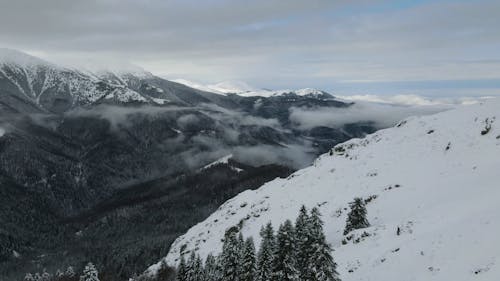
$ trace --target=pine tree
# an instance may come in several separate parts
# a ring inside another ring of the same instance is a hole
[[[49,281],[51,280],[51,276],[44,268],[44,270],[41,276],[41,280],[44,281]]]
[[[348,234],[351,231],[357,229],[365,228],[370,225],[366,217],[367,211],[364,202],[362,198],[354,198],[353,202],[349,203],[351,209],[348,215],[346,222],[346,227],[344,231],[344,235]]]
[[[193,275],[192,280],[195,281],[203,281],[205,280],[203,264],[200,256],[198,255],[197,255],[193,263]]]
[[[311,212],[310,221],[311,235],[312,233],[311,254],[308,264],[310,275],[308,280],[317,281],[340,281],[336,269],[336,265],[331,254],[332,250],[330,245],[327,242],[323,230],[323,222],[321,219],[321,214],[317,208],[313,208]]]
[[[223,250],[220,258],[221,266],[221,281],[238,281],[240,251],[238,248],[238,240],[236,237],[236,230],[233,228],[231,228],[226,231],[223,246]]]
[[[239,281],[255,281],[256,275],[256,256],[254,243],[252,238],[250,236],[244,243],[242,256],[241,261],[242,261],[241,270],[239,277]]]
[[[239,279],[240,279],[243,274],[244,276],[243,268],[241,262],[243,260],[245,248],[245,241],[242,233],[240,230],[237,241],[237,246],[240,264],[239,263],[237,275]]]
[[[295,230],[297,254],[297,268],[299,271],[299,275],[301,280],[311,280],[311,273],[309,269],[308,263],[310,259],[312,254],[311,249],[312,251],[311,243],[312,245],[312,234],[310,224],[310,218],[307,211],[306,207],[303,205],[300,210],[295,225]]]
[[[34,278],[32,274],[30,273],[26,273],[26,274],[23,280],[26,281],[34,281]]]
[[[205,275],[205,280],[203,281],[215,281],[219,280],[219,270],[216,258],[211,254],[208,254],[208,255],[205,262],[205,272],[204,277]]]
[[[76,276],[76,274],[73,267],[72,266],[68,266],[68,267],[65,272],[65,275],[70,278],[72,278]]]
[[[165,260],[162,260],[160,264],[160,266],[157,272],[156,279],[158,281],[165,281],[172,280],[173,276],[175,276],[175,269],[169,266],[168,265]]]
[[[273,276],[272,280],[277,281],[295,281],[299,280],[299,272],[297,268],[296,252],[295,247],[295,233],[294,228],[290,220],[286,220],[280,227],[276,237],[277,242],[276,249],[273,262]]]
[[[262,238],[258,254],[257,264],[258,268],[257,275],[257,281],[268,281],[272,279],[274,253],[275,249],[276,243],[274,235],[274,231],[270,222],[266,226],[261,229],[260,234]]]
[[[99,281],[98,274],[98,272],[95,266],[90,262],[85,266],[85,267],[83,271],[83,275],[80,276],[80,281]]]
[[[181,257],[179,265],[177,271],[176,277],[176,281],[187,281],[187,268],[185,260],[183,256],[181,254]]]
[[[186,271],[185,275],[186,277],[186,281],[196,281],[195,270],[195,268],[196,256],[194,251],[191,251],[191,254],[186,264]]]
[[[244,245],[245,245],[245,241],[243,236],[241,232],[240,232],[238,236],[238,246],[239,248],[241,253],[243,253]]]

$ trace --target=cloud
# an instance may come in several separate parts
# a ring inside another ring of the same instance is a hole
[[[130,118],[135,115],[155,116],[163,113],[172,112],[178,112],[187,110],[192,109],[187,107],[179,107],[175,106],[163,107],[148,106],[132,107],[125,107],[110,105],[100,105],[90,108],[77,108],[65,113],[65,115],[70,117],[75,116],[82,117],[95,117],[108,120],[110,123],[112,129],[117,129],[121,125],[127,126],[127,124],[130,124]]]
[[[223,0],[199,1],[152,0],[138,1],[129,0],[75,1],[47,0],[43,1],[18,0],[14,1],[0,1],[0,42],[8,47],[18,48],[56,61],[92,57],[96,60],[128,60],[164,77],[192,79],[205,83],[229,80],[243,80],[260,87],[273,88],[293,88],[316,87],[333,91],[345,81],[383,81],[390,82],[464,80],[500,80],[500,36],[496,27],[500,25],[500,2],[492,0],[464,1],[411,1],[323,0],[301,1],[257,0],[249,2]],[[385,85],[380,91],[391,89],[391,85]]]
[[[66,113],[70,117],[92,117],[109,120],[111,130],[117,131],[134,125],[135,118],[161,118],[162,122],[167,122],[171,126],[180,130],[177,136],[166,138],[158,145],[162,146],[164,151],[172,151],[172,157],[178,157],[179,165],[191,168],[197,168],[228,154],[233,154],[236,160],[251,165],[280,164],[295,168],[301,168],[311,163],[315,155],[310,142],[298,139],[295,143],[279,145],[261,144],[257,141],[251,140],[247,143],[242,143],[240,136],[244,135],[246,139],[254,127],[269,127],[282,132],[287,132],[276,119],[267,119],[249,115],[245,113],[227,109],[214,105],[205,104],[199,107],[188,108],[176,107],[156,107],[152,106],[130,107],[123,107],[103,105],[90,109],[79,109]],[[42,123],[44,118],[37,118]]]
[[[233,149],[232,152],[236,160],[256,166],[276,163],[295,168],[302,168],[310,164],[316,156],[309,145],[290,145],[281,147],[265,145],[260,145],[258,146],[240,146]]]
[[[416,95],[395,95],[391,96],[371,95],[352,95],[348,96],[335,96],[348,101],[356,101],[388,104],[408,106],[425,106],[448,105],[465,105],[477,103],[485,99],[489,98],[488,96],[480,97],[450,97],[432,98]]]
[[[398,122],[410,116],[433,114],[453,107],[443,105],[435,106],[405,106],[386,104],[382,104],[363,102],[357,102],[350,107],[334,109],[322,107],[316,108],[299,108],[295,107],[290,109],[290,120],[297,126],[302,129],[309,129],[320,126],[339,128],[346,124],[361,122],[372,123],[379,128],[389,127],[394,125]]]
[[[282,130],[281,126],[277,118],[263,118],[232,110],[226,109],[214,104],[204,104],[200,106],[204,113],[210,116],[215,119],[224,121],[224,122],[232,124],[237,124],[247,126],[264,126]]]

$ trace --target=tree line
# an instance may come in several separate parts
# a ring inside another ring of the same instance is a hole
[[[31,273],[27,273],[24,278],[23,281],[100,281],[98,275],[99,275],[98,271],[93,263],[89,262],[83,269],[82,275],[78,276],[75,272],[74,268],[70,265],[65,271],[57,270],[55,274],[51,274],[44,270],[41,274],[38,272],[33,274]]]
[[[257,252],[253,237],[244,238],[238,227],[232,227],[226,230],[223,240],[222,252],[217,256],[209,254],[204,261],[192,250],[190,256],[187,260],[181,255],[179,266],[175,268],[169,266],[163,261],[155,277],[142,276],[130,278],[131,280],[146,281],[271,281],[340,281],[337,266],[332,255],[333,248],[327,243],[323,228],[324,223],[318,208],[313,208],[309,214],[306,207],[302,206],[294,224],[290,219],[283,222],[275,232],[270,222],[260,229],[261,242]],[[59,270],[53,275],[46,272],[25,275],[24,281],[99,281],[99,274],[94,264],[88,263],[83,270],[82,275],[78,276],[73,267],[69,267],[64,271]],[[357,197],[349,204],[350,210],[347,217],[344,235],[356,229],[364,228],[370,226],[366,217],[366,200]]]
[[[296,281],[300,280],[321,281],[340,281],[336,268],[337,266],[332,256],[332,247],[327,243],[323,228],[323,222],[318,208],[313,208],[310,213],[303,205],[295,222],[287,220],[280,225],[276,234],[270,222],[260,230],[261,242],[257,252],[253,238],[249,236],[246,240],[236,227],[231,228],[226,231],[223,241],[222,253],[218,256],[208,255],[204,263],[192,250],[190,258],[186,261],[182,255],[177,271],[176,281],[270,281]]]
[[[161,266],[156,279],[162,281],[170,280],[181,281],[340,281],[337,266],[332,255],[333,250],[327,242],[323,229],[323,222],[318,208],[313,208],[309,214],[306,207],[302,206],[294,223],[288,219],[280,225],[276,234],[270,222],[260,230],[261,242],[257,252],[253,237],[244,238],[237,227],[229,228],[224,235],[222,251],[218,256],[209,254],[204,261],[193,250],[187,260],[181,255],[179,266],[175,269],[167,266],[164,261]],[[356,198],[349,204],[350,210],[347,216],[344,236],[353,230],[368,227],[369,223],[367,219],[366,202],[361,198]]]

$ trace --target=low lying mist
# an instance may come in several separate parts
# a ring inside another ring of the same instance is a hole
[[[290,120],[299,128],[303,130],[311,129],[315,127],[322,126],[334,128],[340,128],[345,124],[361,122],[373,122],[379,129],[393,126],[400,121],[410,116],[416,116],[432,114],[453,108],[447,105],[425,106],[406,106],[385,104],[362,102],[357,102],[350,106],[345,108],[326,108],[322,107],[318,108],[299,108],[295,107],[290,109]]]

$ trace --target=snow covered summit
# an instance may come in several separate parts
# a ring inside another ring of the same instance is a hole
[[[309,208],[317,206],[323,215],[327,237],[335,250],[333,254],[342,280],[464,280],[498,280],[500,273],[500,215],[498,170],[500,166],[500,128],[497,120],[500,115],[500,99],[491,99],[479,104],[467,106],[429,116],[409,118],[392,128],[379,131],[362,139],[355,139],[336,146],[331,152],[323,155],[312,166],[297,172],[286,179],[277,179],[254,191],[245,191],[224,204],[206,220],[196,225],[174,242],[165,260],[172,265],[178,262],[180,254],[188,255],[193,249],[203,257],[210,253],[217,254],[221,251],[223,232],[231,226],[238,226],[245,236],[253,236],[258,244],[260,227],[270,221],[276,226],[286,219],[294,219],[302,203]],[[370,227],[355,231],[349,241],[343,241],[348,204],[356,196],[366,200]],[[156,271],[158,264],[148,268],[149,274]]]
[[[310,98],[330,99],[334,97],[326,92],[312,88],[307,88],[295,90],[291,90],[287,89],[283,90],[277,90],[261,89],[253,87],[242,81],[231,81],[221,82],[216,84],[206,85],[184,79],[174,79],[173,81],[199,90],[211,92],[223,95],[234,94],[245,97],[264,97],[266,98],[292,94],[299,96],[312,97]]]

